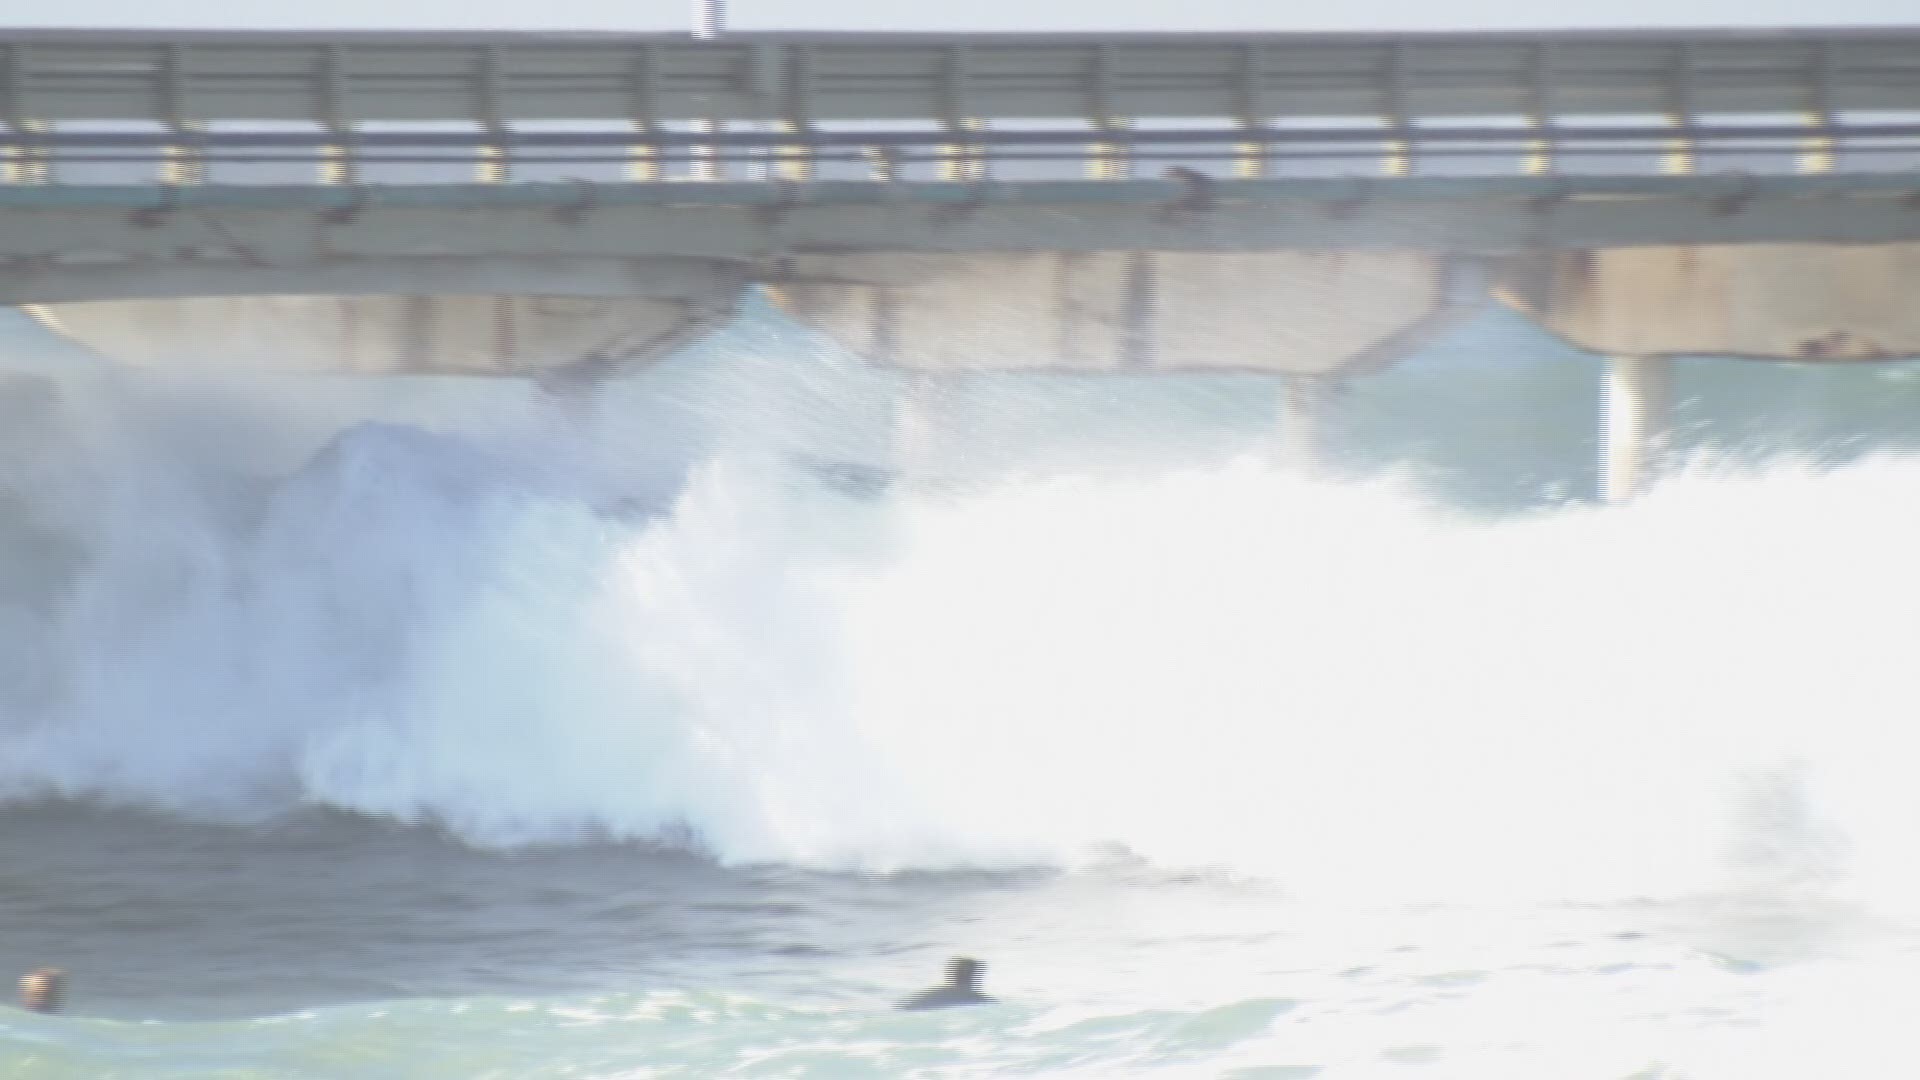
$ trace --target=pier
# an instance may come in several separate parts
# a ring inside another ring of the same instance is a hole
[[[360,372],[530,373],[590,357],[640,364],[719,325],[749,288],[763,288],[795,317],[872,360],[920,372],[995,369],[1154,372],[1243,369],[1287,376],[1289,409],[1308,410],[1315,382],[1391,364],[1489,303],[1506,303],[1609,362],[1602,425],[1607,495],[1623,499],[1644,485],[1664,432],[1670,358],[1700,353],[1825,362],[1920,355],[1920,30],[1351,35],[438,34],[0,31],[0,298],[121,361],[164,366],[188,355],[279,348],[288,364]]]

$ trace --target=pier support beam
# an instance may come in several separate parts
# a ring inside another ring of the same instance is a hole
[[[1609,358],[1602,389],[1600,427],[1600,492],[1603,500],[1610,503],[1626,502],[1646,489],[1663,450],[1670,425],[1672,362],[1667,356]]]
[[[910,372],[894,403],[891,465],[897,475],[908,480],[925,479],[940,466],[936,460],[939,418],[937,412],[939,393],[934,377],[922,372]]]
[[[1283,377],[1277,417],[1277,444],[1281,462],[1290,467],[1310,471],[1320,464],[1322,449],[1322,435],[1332,394],[1327,375],[1291,374]]]

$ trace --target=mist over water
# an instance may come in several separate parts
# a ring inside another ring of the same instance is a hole
[[[1920,919],[1908,668],[1920,595],[1908,565],[1920,522],[1900,371],[1683,367],[1681,466],[1648,496],[1624,508],[1591,503],[1590,371],[1575,357],[1532,368],[1472,338],[1353,388],[1316,470],[1274,456],[1271,389],[1257,380],[954,379],[922,406],[943,421],[921,460],[890,459],[893,377],[752,335],[732,353],[649,372],[592,403],[547,399],[521,386],[67,376],[8,425],[0,510],[0,796],[38,928],[98,965],[144,956],[118,1011],[141,1016],[205,944],[237,982],[207,1013],[255,1016],[317,1002],[430,996],[415,1005],[292,1017],[288,1046],[455,1041],[509,1028],[524,1059],[615,1073],[626,1040],[701,1039],[708,1067],[813,1045],[880,1046],[876,1075],[905,1075],[927,1037],[963,1072],[1194,1074],[1289,1061],[1333,1075],[1788,1076],[1793,1040],[1816,1032],[1834,985],[1897,986],[1912,949],[1858,958],[1856,936]],[[838,1010],[885,998],[961,946],[988,951],[1021,1011],[999,1029],[875,1027]],[[1722,1014],[1778,1026],[1771,1054],[1715,1033]],[[255,1031],[263,1075],[327,1075]],[[1863,1012],[1844,1019],[1883,1049],[1898,1024]],[[1754,436],[1777,401],[1825,402]],[[1513,1016],[1541,1018],[1519,1058]],[[107,892],[69,911],[72,883]],[[529,994],[528,1017],[488,992]]]
[[[1896,456],[1831,468],[1778,459],[1734,472],[1699,465],[1626,509],[1566,503],[1498,517],[1459,512],[1392,471],[1360,479],[1308,475],[1267,459],[1256,441],[1228,460],[1115,473],[1004,472],[965,486],[856,488],[724,436],[675,475],[617,476],[597,465],[599,445],[530,403],[507,429],[461,433],[393,423],[348,423],[287,475],[242,480],[171,448],[151,408],[98,391],[70,396],[68,442],[27,484],[29,512],[82,538],[79,564],[46,604],[9,608],[16,657],[0,787],[15,799],[51,793],[223,821],[318,805],[403,822],[433,822],[482,847],[606,837],[688,844],[722,862],[841,869],[1070,866],[1123,849],[1165,867],[1212,867],[1270,878],[1301,896],[1367,902],[1668,897],[1764,880],[1903,899],[1915,891],[1895,825],[1920,809],[1905,780],[1909,541],[1920,522],[1904,497],[1920,466]],[[226,463],[256,459],[260,426],[202,440]]]

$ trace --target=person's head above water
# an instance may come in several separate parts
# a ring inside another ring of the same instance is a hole
[[[978,991],[984,968],[982,962],[970,957],[961,956],[952,958],[947,964],[947,986],[954,988]]]
[[[19,982],[20,1003],[24,1009],[41,1013],[55,1013],[64,1006],[66,993],[66,975],[60,969],[48,967],[39,969],[22,976]]]
[[[925,991],[902,1003],[900,1008],[910,1010],[918,1010],[993,1003],[994,999],[982,993],[978,986],[985,966],[974,958],[961,956],[952,958],[947,965],[947,980],[944,984]]]

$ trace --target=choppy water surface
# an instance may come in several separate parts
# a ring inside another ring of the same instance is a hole
[[[1591,406],[1585,363],[1486,325],[1424,359],[1352,388],[1317,475],[1268,456],[1272,389],[1257,381],[962,380],[924,408],[946,422],[905,476],[888,473],[889,380],[764,334],[620,386],[591,413],[508,387],[63,378],[54,400],[22,398],[0,475],[0,972],[57,962],[74,973],[73,1010],[57,1018],[0,1009],[3,1076],[1101,1076],[1746,1078],[1893,1075],[1914,1061],[1901,1008],[1920,966],[1909,668],[1920,596],[1908,567],[1920,522],[1899,369],[1688,368],[1688,467],[1631,508],[1591,506],[1590,431],[1542,420]],[[957,951],[984,957],[1000,1006],[938,1015],[890,1011]]]
[[[82,987],[85,1017],[0,1016],[12,1076],[704,1076],[708,1075],[1823,1076],[1844,1053],[1900,1056],[1902,986],[1920,942],[1852,906],[1760,896],[1582,905],[1317,905],[1292,900],[1270,885],[1114,863],[1070,873],[839,875],[780,868],[724,869],[688,856],[596,845],[499,857],[429,834],[327,816],[245,832],[43,806],[12,815],[5,897],[10,962],[61,955]],[[955,944],[990,956],[1003,1007],[947,1014],[892,1014],[883,1003],[925,978]]]

